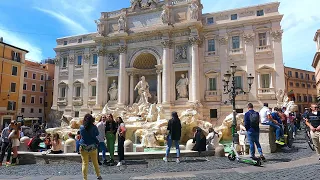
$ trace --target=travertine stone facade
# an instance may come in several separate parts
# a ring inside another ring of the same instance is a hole
[[[316,51],[313,61],[312,66],[313,66],[315,70],[316,83],[317,89],[317,93],[319,97],[320,93],[320,62],[319,64],[320,56],[320,29],[318,29],[317,32],[316,32],[313,40],[316,42]]]
[[[137,92],[133,89],[141,77],[145,76],[150,86],[150,102],[162,104],[167,112],[174,110],[185,109],[199,103],[205,119],[215,119],[224,112],[230,112],[230,105],[225,103],[230,97],[223,94],[222,78],[232,63],[238,66],[236,84],[246,90],[248,89],[246,77],[250,72],[255,78],[250,95],[240,94],[237,98],[237,109],[243,109],[248,101],[259,105],[263,102],[267,102],[272,105],[276,105],[275,90],[285,88],[284,70],[282,54],[282,32],[280,24],[283,16],[278,11],[279,3],[272,3],[213,13],[202,14],[203,7],[200,0],[168,0],[166,1],[154,1],[148,4],[138,1],[132,1],[131,7],[111,12],[102,12],[100,18],[95,21],[97,25],[97,32],[88,34],[57,39],[56,56],[56,64],[53,109],[61,111],[72,116],[81,116],[89,112],[99,112],[106,103],[111,107],[123,107],[135,103],[137,99]],[[188,98],[179,98],[176,86],[182,74],[187,78],[189,83],[187,86]],[[108,90],[115,79],[118,86],[118,95],[117,100],[111,100]]]

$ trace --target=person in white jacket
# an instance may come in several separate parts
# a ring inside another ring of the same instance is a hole
[[[104,164],[107,164],[106,155],[107,147],[106,149],[105,138],[105,129],[106,115],[102,115],[102,116],[98,124],[96,125],[98,129],[99,133],[99,135],[97,137],[98,141],[99,139],[98,156],[98,161],[99,165],[103,165],[102,164],[99,160],[99,152],[102,152],[102,159]]]

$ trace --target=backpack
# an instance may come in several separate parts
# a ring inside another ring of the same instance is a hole
[[[34,137],[28,142],[27,146],[30,147],[32,143],[32,141],[36,138]]]
[[[252,112],[254,113],[250,113],[250,126],[255,129],[258,128],[259,128],[260,118],[259,114],[256,112]]]

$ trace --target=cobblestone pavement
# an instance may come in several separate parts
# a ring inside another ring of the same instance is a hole
[[[227,158],[213,157],[209,157],[208,161],[202,157],[197,158],[183,158],[180,164],[173,162],[164,163],[162,160],[143,160],[127,161],[127,168],[109,167],[103,166],[100,168],[105,180],[106,179],[128,179],[132,178],[136,179],[139,177],[143,178],[147,175],[154,174],[159,174],[159,176],[154,176],[151,178],[164,179],[236,179],[254,179],[263,177],[265,179],[272,179],[282,177],[279,179],[290,179],[298,177],[309,179],[314,178],[308,174],[315,175],[315,174],[320,175],[320,164],[314,164],[288,169],[274,170],[264,171],[264,167],[260,167],[262,172],[241,173],[237,172],[225,172],[229,169],[246,168],[248,165],[235,162],[230,162]],[[19,179],[33,179],[37,180],[52,179],[57,179],[61,180],[66,179],[81,179],[81,164],[72,162],[58,163],[60,164],[36,165],[24,165],[12,167],[0,167],[0,179],[4,179],[9,180],[10,178]],[[311,151],[303,137],[303,133],[299,133],[294,143],[294,147],[291,149],[283,149],[281,152],[265,155],[268,160],[264,165],[266,166],[286,162],[292,162],[296,160],[312,156],[316,152]],[[162,173],[171,173],[175,175],[171,177],[163,176]],[[94,175],[94,170],[90,164],[89,174]],[[197,171],[202,173],[192,173]]]

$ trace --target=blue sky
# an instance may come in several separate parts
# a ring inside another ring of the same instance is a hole
[[[30,51],[26,57],[34,61],[39,61],[42,59],[55,56],[53,49],[56,45],[56,39],[60,37],[93,32],[97,29],[94,20],[100,18],[100,12],[117,10],[126,7],[130,6],[130,0],[0,0],[0,36],[4,37],[5,42],[24,48]],[[320,28],[320,18],[319,14],[320,0],[280,0],[280,12],[285,15],[282,22],[282,28],[284,29],[283,46],[284,61],[287,66],[309,70],[313,70],[311,66],[312,61],[316,48],[313,39],[316,30]],[[201,0],[204,7],[204,12],[212,12],[271,2],[271,0],[231,0],[226,2],[225,0]]]

